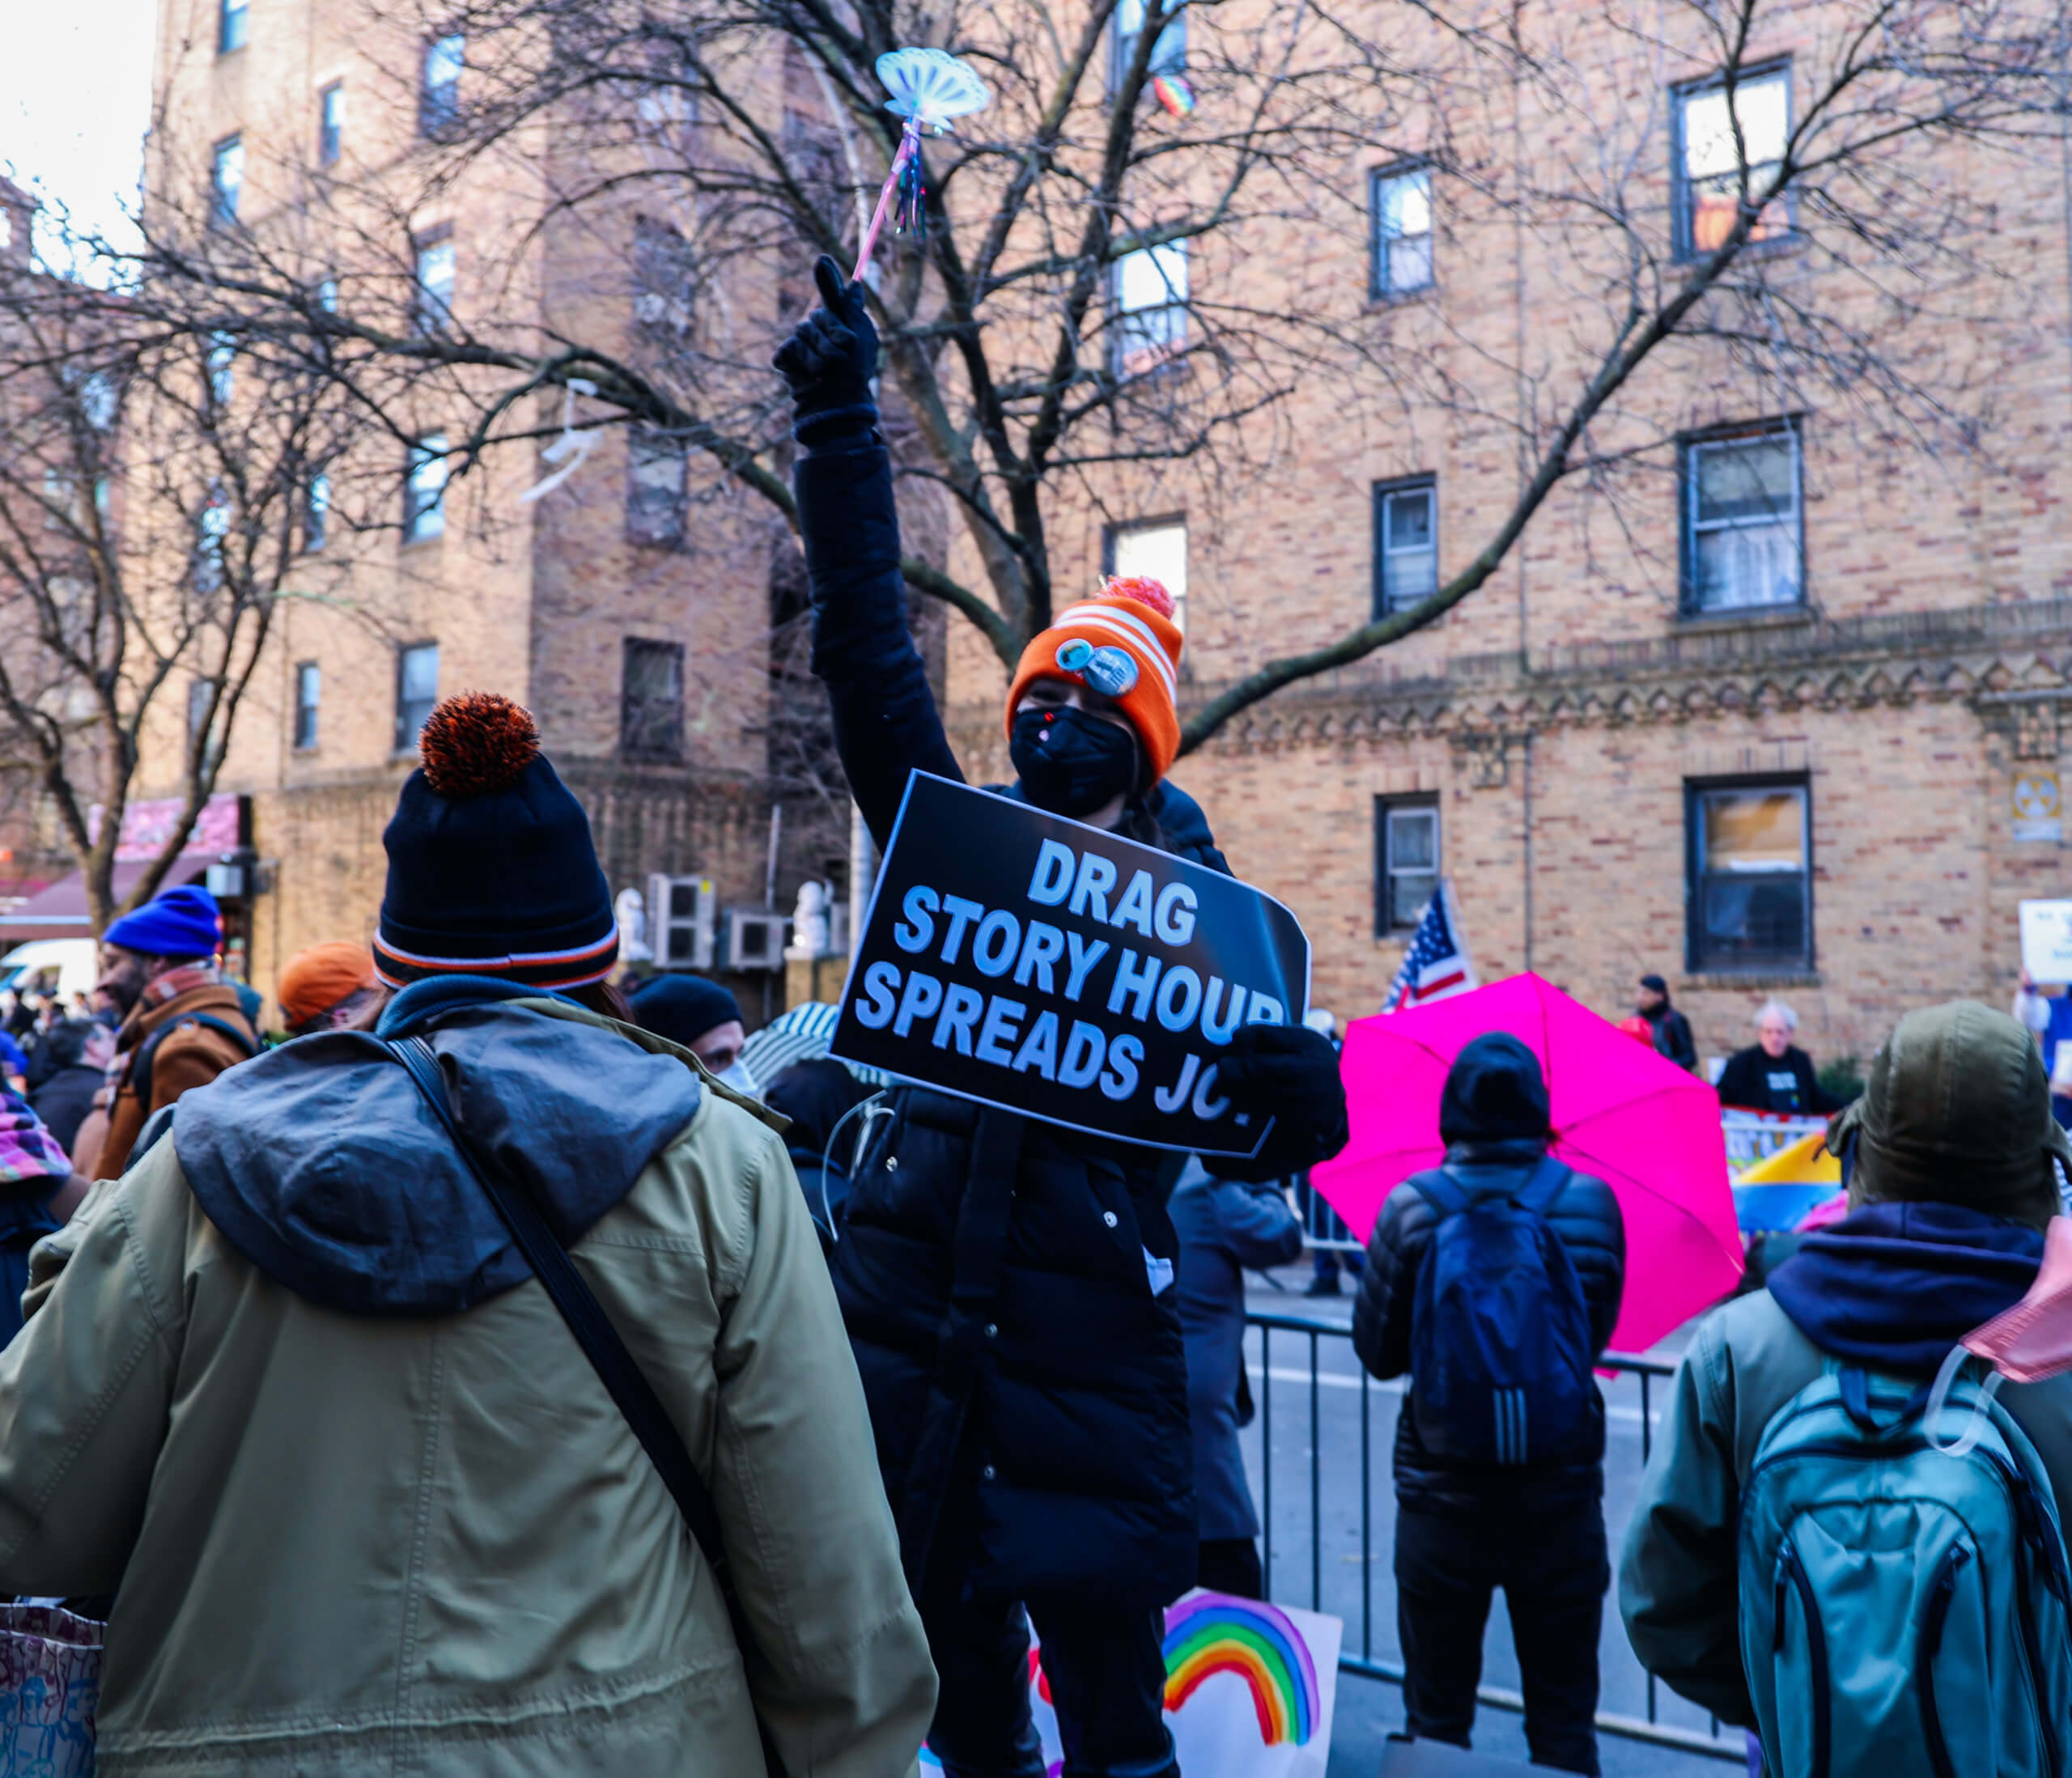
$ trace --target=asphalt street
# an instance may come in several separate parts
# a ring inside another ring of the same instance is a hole
[[[1310,1276],[1306,1265],[1276,1274],[1284,1290],[1252,1279],[1250,1309],[1316,1322],[1314,1390],[1310,1335],[1255,1328],[1247,1334],[1247,1360],[1258,1415],[1243,1436],[1254,1496],[1270,1532],[1269,1595],[1282,1603],[1320,1609],[1344,1619],[1345,1650],[1382,1661],[1399,1662],[1391,1569],[1395,1509],[1390,1459],[1403,1385],[1365,1381],[1348,1339],[1351,1296],[1307,1301],[1299,1293]],[[1391,1683],[1340,1673],[1330,1778],[1373,1778],[1387,1732],[1403,1727],[1401,1691]],[[1608,1411],[1605,1509],[1614,1567],[1643,1469],[1642,1389],[1637,1377],[1603,1382]],[[1718,1759],[1601,1734],[1600,1751],[1607,1778],[1716,1778],[1734,1769]],[[1601,1710],[1642,1719],[1650,1713],[1650,1682],[1630,1649],[1612,1597],[1607,1597],[1601,1642]],[[1500,1594],[1486,1637],[1483,1684],[1516,1692],[1519,1677]],[[1523,1760],[1527,1752],[1519,1716],[1484,1705],[1474,1737],[1477,1749]],[[1662,1723],[1706,1735],[1712,1728],[1707,1714],[1657,1687],[1654,1713]],[[1648,1386],[1648,1410],[1658,1420],[1667,1399],[1667,1378]],[[1361,1441],[1364,1411],[1369,1458],[1363,1534]],[[1739,1763],[1742,1736],[1727,1729],[1719,1743]],[[1318,1513],[1311,1512],[1311,1451],[1318,1453]],[[1650,1355],[1674,1362],[1679,1342],[1674,1339]],[[1268,1426],[1273,1452],[1270,1475],[1262,1466]]]

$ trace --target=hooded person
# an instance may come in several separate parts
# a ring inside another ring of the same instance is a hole
[[[503,698],[466,693],[434,709],[384,838],[389,868],[373,956],[392,999],[380,1035],[428,1043],[470,1147],[530,1198],[622,1339],[704,1478],[754,1647],[737,1647],[723,1595],[665,1483],[405,1066],[376,1033],[338,1029],[287,1043],[182,1100],[171,1131],[39,1250],[27,1327],[0,1359],[0,1587],[13,1593],[117,1595],[106,1632],[96,1755],[105,1772],[350,1773],[409,1764],[448,1776],[608,1770],[619,1778],[763,1772],[762,1735],[789,1772],[886,1778],[910,1771],[934,1701],[934,1679],[881,1495],[826,1480],[873,1475],[871,1436],[835,1301],[776,1131],[676,1046],[592,1008],[618,950],[613,910],[583,811],[540,751],[529,716]]]
[[[121,1016],[100,1118],[90,1115],[77,1136],[74,1158],[80,1171],[90,1177],[119,1177],[150,1117],[258,1052],[259,1039],[235,984],[225,979],[216,961],[223,930],[220,910],[206,888],[181,885],[113,921],[102,935],[97,993]]]
[[[1831,1122],[1828,1144],[1845,1161],[1849,1214],[1805,1240],[1761,1290],[1717,1309],[1700,1324],[1674,1384],[1674,1398],[1655,1439],[1620,1564],[1620,1602],[1633,1649],[1651,1673],[1726,1722],[1751,1727],[1756,1716],[1741,1653],[1739,1530],[1742,1498],[1759,1445],[1773,1419],[1829,1366],[1850,1366],[1925,1390],[1961,1337],[2019,1303],[2038,1273],[2046,1225],[2061,1206],[2056,1167],[2072,1168],[2072,1145],[2051,1116],[2044,1063],[2029,1033],[2007,1015],[1962,1000],[1906,1014],[1874,1059],[1865,1095]],[[2072,1375],[2002,1389],[1998,1397],[2040,1456],[2063,1521],[2072,1521]]]
[[[1163,1778],[1174,1766],[1163,1720],[1162,1607],[1193,1583],[1197,1539],[1184,1356],[1172,1282],[1178,1244],[1165,1203],[1174,1175],[1158,1153],[903,1085],[892,1090],[859,1158],[831,1269],[861,1371],[906,1565],[944,1683],[929,1744],[951,1776],[1038,1770],[1027,1687],[1028,1619],[1039,1633],[1069,1774]],[[912,771],[962,780],[909,629],[891,469],[871,393],[878,348],[864,291],[824,257],[814,270],[822,303],[776,354],[796,405],[795,486],[813,610],[813,668],[828,689],[836,742],[851,789],[876,842],[885,845]],[[1182,642],[1170,598],[1153,582],[1115,582],[1068,605],[1022,650],[1003,715],[1017,782],[1000,793],[1226,871],[1199,806],[1165,778],[1181,746],[1175,698]],[[1219,1085],[1242,1111],[1276,1120],[1267,1148],[1244,1167],[1249,1178],[1289,1174],[1335,1151],[1346,1140],[1344,1097],[1329,1042],[1298,1025],[1241,1029],[1220,1061]]]
[[[1503,1589],[1522,1678],[1526,1737],[1535,1764],[1594,1774],[1599,1634],[1609,1570],[1602,1507],[1604,1428],[1603,1399],[1586,1374],[1578,1380],[1586,1412],[1582,1434],[1566,1447],[1512,1463],[1471,1462],[1448,1453],[1421,1415],[1415,1385],[1398,1417],[1393,1466],[1398,1504],[1395,1559],[1408,1730],[1413,1738],[1469,1745],[1486,1625],[1493,1591]],[[1445,1216],[1436,1203],[1457,1195],[1467,1208],[1524,1195],[1546,1161],[1551,1137],[1548,1092],[1537,1056],[1514,1035],[1492,1032],[1471,1040],[1453,1061],[1441,1094],[1438,1131],[1446,1149],[1442,1167],[1404,1181],[1384,1201],[1370,1236],[1353,1321],[1353,1347],[1370,1373],[1384,1380],[1410,1373],[1418,1344],[1441,1337],[1417,1325],[1426,1294],[1420,1290]],[[1618,1318],[1626,1255],[1623,1216],[1607,1184],[1555,1164],[1567,1176],[1542,1212],[1580,1289],[1591,1360],[1602,1355]]]
[[[59,1229],[77,1198],[70,1165],[65,1151],[30,1105],[6,1088],[0,1087],[0,1346],[12,1339],[23,1325],[20,1303],[29,1279],[29,1253],[37,1241]]]
[[[361,945],[335,940],[299,951],[282,969],[276,983],[276,1000],[291,1035],[299,1037],[338,1028],[363,1028],[371,1025],[385,995],[372,954]]]
[[[732,992],[719,984],[692,974],[673,972],[652,976],[636,987],[630,997],[635,1019],[645,1029],[659,1033],[693,1054],[716,1076],[736,1090],[755,1097],[758,1087],[754,1076],[741,1061],[746,1033],[738,1004]]]

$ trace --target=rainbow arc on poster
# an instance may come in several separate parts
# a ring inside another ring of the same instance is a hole
[[[1250,1689],[1264,1746],[1306,1744],[1316,1731],[1322,1706],[1314,1666],[1306,1642],[1286,1616],[1270,1604],[1212,1593],[1199,1593],[1169,1610],[1164,1649],[1167,1676],[1163,1706],[1168,1712],[1179,1710],[1203,1683],[1215,1674],[1235,1673]]]

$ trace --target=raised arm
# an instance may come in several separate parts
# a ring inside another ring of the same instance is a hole
[[[916,769],[961,780],[921,660],[907,629],[898,528],[890,462],[869,388],[877,365],[877,338],[858,284],[844,286],[834,261],[823,256],[813,274],[823,303],[780,347],[775,363],[794,395],[798,457],[793,478],[813,609],[813,669],[830,691],[836,745],[851,790],[876,842],[885,844],[910,774]]]

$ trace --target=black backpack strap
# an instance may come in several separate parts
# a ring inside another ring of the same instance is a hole
[[[1575,1176],[1572,1169],[1550,1153],[1543,1156],[1524,1185],[1518,1190],[1514,1200],[1519,1206],[1543,1216],[1550,1212]]]
[[[1416,1174],[1408,1182],[1424,1198],[1441,1221],[1467,1210],[1471,1202],[1466,1192],[1444,1167]]]
[[[477,1182],[482,1187],[674,1498],[683,1519],[719,1582],[738,1649],[745,1661],[753,1646],[744,1610],[728,1565],[717,1510],[682,1439],[607,1314],[528,1195],[482,1161],[456,1120],[436,1054],[422,1038],[410,1037],[388,1042],[386,1046],[407,1069]],[[765,1730],[763,1751],[772,1778],[783,1772]]]
[[[154,1058],[161,1044],[176,1032],[191,1026],[204,1026],[216,1032],[244,1050],[248,1059],[259,1054],[259,1047],[250,1035],[223,1019],[206,1012],[196,1012],[182,1015],[179,1019],[153,1033],[138,1049],[127,1074],[126,1083],[134,1085],[137,1097],[148,1114],[151,1109],[151,1096]]]

